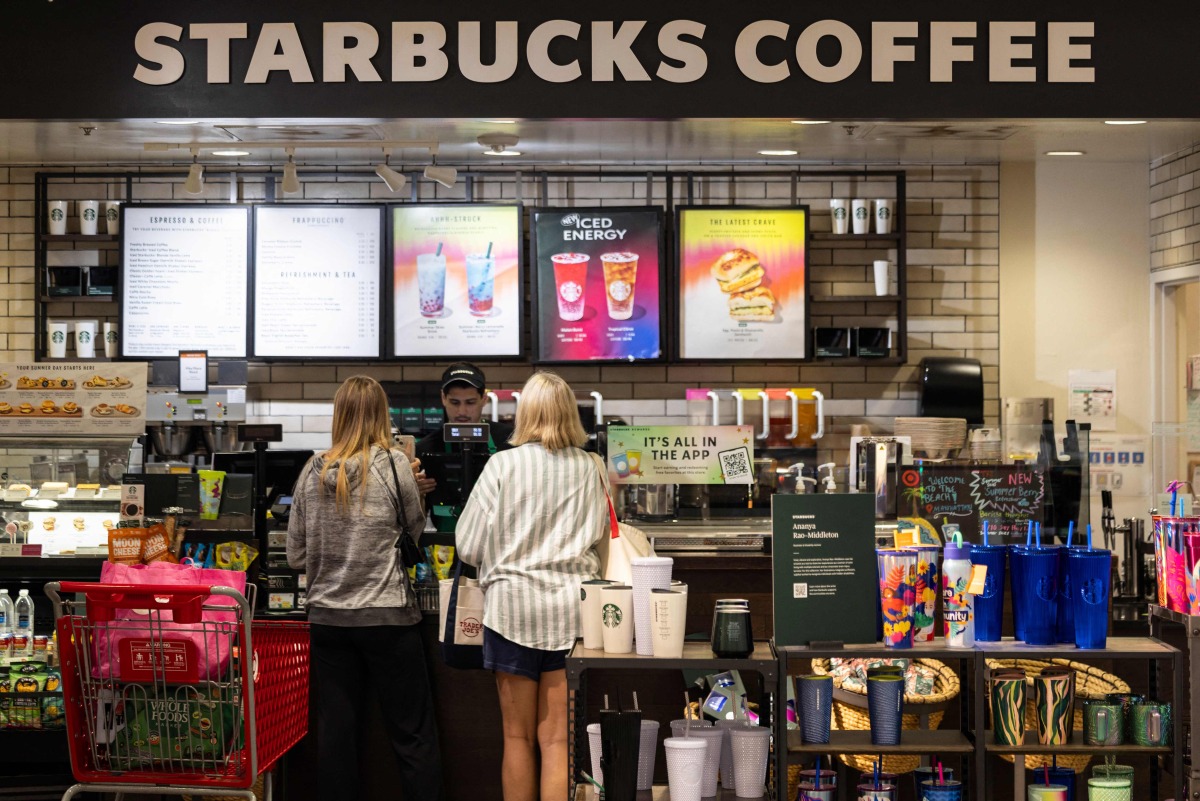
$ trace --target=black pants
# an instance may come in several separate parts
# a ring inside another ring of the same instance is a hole
[[[388,736],[399,763],[404,798],[414,801],[436,801],[441,795],[441,765],[434,710],[421,639],[417,626],[344,627],[311,625],[312,660],[317,698],[318,785],[322,801],[358,801],[359,736],[365,725],[366,700],[372,693],[378,700]]]

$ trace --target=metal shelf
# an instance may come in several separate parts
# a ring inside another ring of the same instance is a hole
[[[898,303],[903,299],[898,295],[812,295],[809,302],[816,304],[821,303],[846,302],[881,302]]]
[[[670,801],[670,794],[667,786],[657,785],[650,790],[636,792],[635,801]],[[575,801],[598,801],[599,795],[594,786],[586,784],[579,784],[576,789],[574,797]],[[745,801],[754,801],[754,799],[736,796],[735,792],[718,786],[718,793],[714,796],[705,797],[707,799],[715,799],[719,801],[734,801],[734,799],[745,799]],[[757,797],[761,799],[769,799],[769,794]]]
[[[936,638],[931,642],[918,643],[909,649],[900,649],[888,648],[879,643],[857,644],[847,644],[839,648],[814,648],[802,646],[775,647],[778,653],[786,660],[813,658],[863,658],[876,657],[899,658],[930,658],[948,660],[974,660],[979,649],[950,648],[946,647],[944,638]]]
[[[901,743],[897,745],[876,745],[871,743],[871,732],[867,730],[853,730],[831,731],[828,744],[815,744],[803,743],[800,731],[788,731],[787,748],[788,754],[821,754],[834,753],[857,754],[910,754],[927,755],[931,753],[948,754],[972,754],[975,750],[975,744],[960,731],[936,729],[931,730],[921,729],[902,731]]]
[[[678,659],[666,659],[639,655],[635,653],[612,654],[596,649],[587,649],[582,646],[582,641],[577,641],[566,660],[568,680],[589,668],[644,670],[661,669],[722,671],[727,670],[750,670],[760,672],[766,682],[774,681],[778,665],[778,658],[769,641],[756,641],[751,656],[743,659],[720,658],[714,655],[708,642],[688,641],[684,642],[683,657]]]
[[[1072,734],[1072,742],[1058,745],[1044,745],[1038,742],[1036,732],[1027,731],[1023,745],[1009,745],[995,743],[993,731],[988,730],[985,735],[984,747],[988,753],[1003,754],[1024,754],[1028,755],[1043,754],[1090,754],[1095,755],[1107,753],[1128,754],[1170,754],[1174,749],[1170,746],[1149,747],[1130,744],[1107,746],[1086,745],[1082,742],[1083,734],[1081,730],[1075,729]]]
[[[66,302],[77,303],[82,302],[86,303],[90,302],[95,303],[101,302],[108,303],[113,303],[117,300],[114,294],[109,294],[105,295],[42,295],[38,297],[41,303],[49,303]]]
[[[812,241],[868,241],[899,242],[901,238],[901,234],[897,232],[886,234],[869,233],[867,234],[855,234],[851,233],[843,234],[837,234],[821,231],[823,232],[813,232],[809,235]]]
[[[43,234],[39,236],[40,241],[49,243],[56,242],[93,242],[97,243],[108,242],[115,242],[119,239],[119,235],[107,234],[84,235],[82,234],[65,234],[59,235]]]
[[[1009,639],[976,647],[987,658],[1018,658],[1119,659],[1171,659],[1177,651],[1169,645],[1150,637],[1108,637],[1105,649],[1080,649],[1068,644],[1060,644],[1045,646],[1034,646]]]
[[[901,356],[875,358],[861,357],[815,357],[804,363],[809,364],[824,364],[844,366],[881,366],[902,365],[906,363],[906,358]]]

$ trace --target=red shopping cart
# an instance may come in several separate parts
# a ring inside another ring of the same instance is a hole
[[[70,756],[77,783],[64,794],[65,801],[81,792],[239,797],[255,801],[251,788],[261,772],[267,775],[263,791],[271,798],[270,769],[306,733],[308,715],[309,632],[307,623],[252,620],[251,606],[237,590],[214,586],[142,586],[51,581],[44,590],[54,604]]]

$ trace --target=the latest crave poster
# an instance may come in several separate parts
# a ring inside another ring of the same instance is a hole
[[[806,256],[808,211],[806,207],[769,208],[731,207],[686,207],[679,210],[679,357],[686,359],[804,359],[807,351],[807,273]]]
[[[393,207],[393,356],[425,357],[520,356],[521,308],[521,206],[459,204],[455,205],[416,204]]]
[[[663,214],[659,209],[580,208],[567,210],[535,210],[534,215],[534,239],[538,344],[537,357],[541,361],[638,360],[661,358]]]

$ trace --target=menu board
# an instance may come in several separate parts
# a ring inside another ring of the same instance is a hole
[[[253,354],[257,357],[306,358],[376,358],[380,357],[382,207],[335,205],[307,206],[258,206],[255,211],[254,312]]]
[[[564,211],[535,210],[533,223],[536,281],[537,359],[556,362],[598,360],[627,361],[657,359],[662,356],[662,291],[663,213],[657,208],[595,208]]]
[[[679,358],[687,359],[753,360],[805,358],[808,332],[806,250],[808,223],[808,208],[686,207],[679,210]]]
[[[130,206],[122,210],[122,267],[120,321],[122,357],[175,357],[180,350],[206,349],[213,358],[241,358],[246,356],[249,225],[249,209],[245,207],[191,204],[172,206]]]
[[[0,436],[116,435],[138,436],[145,433],[148,364],[144,362],[112,363],[76,362],[0,364]]]
[[[1042,520],[1046,489],[1043,472],[1034,465],[999,465],[983,467],[925,465],[903,468],[900,475],[901,494],[898,504],[898,514],[905,515],[910,510],[939,529],[945,523],[958,524],[966,541],[980,542],[982,521],[988,520],[989,541],[1005,543],[1024,542],[1029,520]]]
[[[393,207],[393,338],[390,355],[397,357],[428,357],[521,356],[521,206],[465,204],[446,205],[417,204]]]

